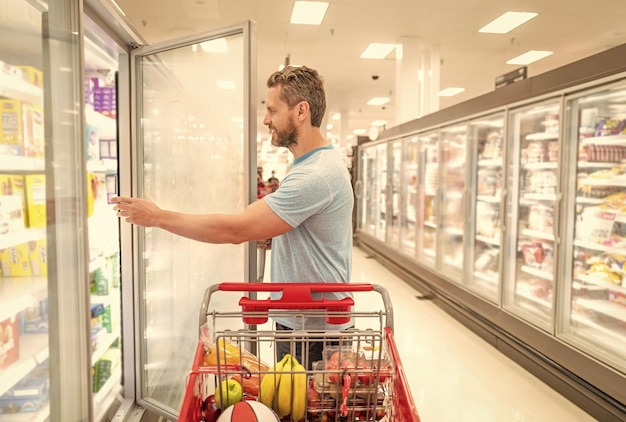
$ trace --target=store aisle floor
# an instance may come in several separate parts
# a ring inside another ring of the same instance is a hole
[[[501,422],[596,421],[592,417],[552,389],[472,332],[431,302],[417,299],[419,293],[384,267],[374,259],[370,259],[362,250],[354,248],[352,282],[378,284],[386,288],[390,295],[394,312],[394,335],[417,408],[422,422]],[[357,307],[367,306],[370,310],[377,306],[360,293],[354,296]]]

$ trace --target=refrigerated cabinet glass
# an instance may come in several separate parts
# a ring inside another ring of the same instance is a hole
[[[179,41],[133,50],[133,61],[138,79],[136,87],[140,120],[136,143],[137,195],[150,198],[165,208],[193,213],[239,213],[256,197],[254,176],[256,148],[241,122],[250,122],[253,112],[248,101],[251,97],[249,81],[253,79],[250,58],[252,22],[246,22],[243,26],[201,35]],[[138,268],[142,298],[138,317],[141,342],[141,398],[160,413],[175,419],[185,390],[186,375],[190,369],[199,336],[198,311],[203,293],[208,286],[225,281],[254,281],[258,275],[249,260],[256,255],[256,245],[213,245],[191,240],[157,229],[146,229],[139,232]],[[215,303],[220,311],[237,310],[237,303]],[[241,321],[233,320],[233,329],[240,328]],[[228,81],[230,89],[222,89],[223,81]]]
[[[361,168],[360,166],[362,180],[360,198],[361,207],[360,212],[359,229],[365,233],[374,236],[376,229],[376,210],[378,202],[379,182],[377,171],[376,147],[367,147],[360,150],[361,162]]]
[[[569,161],[576,164],[572,167],[569,180],[575,180],[567,196],[572,199],[566,209],[572,243],[568,245],[566,275],[564,282],[563,309],[560,330],[564,336],[597,357],[622,371],[626,370],[626,271],[624,265],[626,261],[626,86],[623,82],[614,86],[584,94],[567,102],[567,107],[571,123],[568,129]]]
[[[466,171],[467,125],[459,125],[441,129],[441,146],[442,150],[441,171],[441,205],[442,223],[440,236],[441,242],[441,271],[454,282],[462,282],[465,256],[464,252],[465,246],[464,241],[466,226],[466,182],[468,175]]]
[[[403,140],[402,169],[403,175],[401,179],[403,186],[403,191],[402,196],[404,199],[402,203],[403,210],[402,213],[404,221],[403,228],[401,232],[400,251],[406,255],[415,258],[416,250],[416,244],[417,226],[419,211],[418,188],[419,166],[419,144],[417,136],[414,136]]]
[[[503,227],[501,222],[503,217],[502,206],[504,187],[504,118],[503,114],[499,114],[475,120],[470,122],[469,143],[474,149],[474,161],[476,165],[472,187],[473,191],[473,216],[474,220],[472,233],[469,263],[471,270],[468,280],[468,287],[487,299],[498,302],[501,265],[502,259],[501,248]]]
[[[403,230],[403,209],[402,204],[404,200],[403,190],[404,188],[402,180],[402,141],[398,141],[390,144],[390,163],[389,170],[391,177],[389,189],[389,213],[390,219],[389,223],[390,227],[389,234],[389,238],[386,243],[395,250],[399,250],[400,246],[400,242],[401,230]]]
[[[436,267],[438,238],[437,238],[439,223],[439,182],[440,178],[439,173],[439,135],[437,131],[433,131],[418,135],[420,154],[419,168],[421,168],[418,174],[418,202],[417,204],[419,212],[418,227],[418,238],[417,253],[418,261],[431,267]]]
[[[391,207],[389,202],[392,199],[391,184],[388,178],[388,159],[387,154],[388,152],[387,143],[376,145],[376,162],[377,174],[374,176],[377,178],[378,200],[375,204],[375,217],[376,227],[374,235],[378,239],[384,242],[386,241],[388,221]]]
[[[513,159],[509,161],[508,178],[508,189],[511,194],[507,203],[507,218],[512,231],[511,242],[507,251],[507,271],[504,283],[505,294],[504,299],[506,306],[529,321],[546,330],[551,329],[553,321],[553,301],[555,274],[556,238],[556,212],[559,174],[558,176],[560,112],[560,102],[554,101],[539,104],[511,112],[509,123],[509,143]]]

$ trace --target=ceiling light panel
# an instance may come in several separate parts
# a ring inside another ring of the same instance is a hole
[[[440,90],[438,94],[439,96],[448,97],[454,96],[459,94],[465,91],[465,89],[464,88],[456,87],[451,87]]]
[[[290,23],[295,24],[316,25],[320,25],[323,20],[329,4],[328,2],[306,1],[295,1],[291,16]]]
[[[553,51],[541,51],[531,50],[521,55],[507,61],[506,64],[522,65],[526,65],[542,59],[553,54]]]
[[[480,29],[479,32],[484,33],[497,33],[502,34],[507,33],[537,16],[537,13],[529,12],[516,12],[508,11]]]
[[[396,44],[380,43],[370,43],[368,47],[364,50],[360,57],[366,59],[385,59],[390,52],[396,48]]]

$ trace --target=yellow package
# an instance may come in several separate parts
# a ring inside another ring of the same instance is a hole
[[[0,195],[17,195],[21,197],[22,203],[22,212],[25,228],[28,224],[27,217],[24,178],[22,175],[0,174]]]
[[[43,87],[43,72],[35,67],[29,66],[16,66],[22,70],[24,80],[29,83],[38,87]]]
[[[46,227],[46,192],[45,175],[41,174],[25,175],[26,201],[28,218],[27,219],[29,228],[41,228]]]
[[[44,121],[43,108],[29,104],[24,103],[22,108],[23,118],[23,155],[28,157],[43,158],[44,156],[45,141],[44,132]]]
[[[45,238],[34,241],[29,241],[27,244],[29,252],[29,256],[31,268],[32,275],[37,276],[44,276],[48,274],[47,257],[47,243]]]
[[[2,268],[2,273],[4,277],[21,276],[32,276],[28,246],[24,243],[4,249],[0,250],[0,264]]]
[[[0,99],[0,143],[5,144],[9,147],[11,153],[19,156],[23,155],[23,127],[22,104],[20,100],[6,99]]]

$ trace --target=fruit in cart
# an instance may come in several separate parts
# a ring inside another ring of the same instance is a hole
[[[223,338],[218,338],[217,344],[213,344],[210,348],[205,358],[205,363],[208,365],[217,365],[219,358],[220,365],[229,364],[240,365],[241,357],[240,349],[234,344],[227,341]]]
[[[315,388],[315,382],[314,378],[311,378],[309,384],[307,392],[307,409],[309,414],[313,415],[317,415],[321,406],[320,394]]]
[[[220,414],[221,410],[217,406],[214,395],[209,395],[202,403],[201,409],[203,417],[205,422],[216,422]]]
[[[229,379],[221,382],[221,383],[215,392],[215,402],[218,408],[224,409],[243,399],[243,389],[240,383],[233,379]]]
[[[264,374],[261,380],[259,401],[269,407],[274,409],[277,407],[275,402],[276,394],[281,378],[283,367],[291,355],[286,354],[281,361],[278,362]]]
[[[256,422],[279,422],[280,420],[274,411],[260,402],[254,401],[241,401],[243,402],[238,402],[224,410],[217,420],[217,422]]]
[[[289,356],[282,369],[283,373],[281,376],[278,388],[276,406],[274,409],[281,419],[291,413],[291,398],[293,383],[292,369],[293,357],[290,355],[286,355]]]
[[[297,421],[301,420],[305,416],[307,396],[307,379],[306,370],[303,365],[300,364],[295,357],[292,357],[293,387],[293,400],[291,408],[291,414],[292,420]]]

